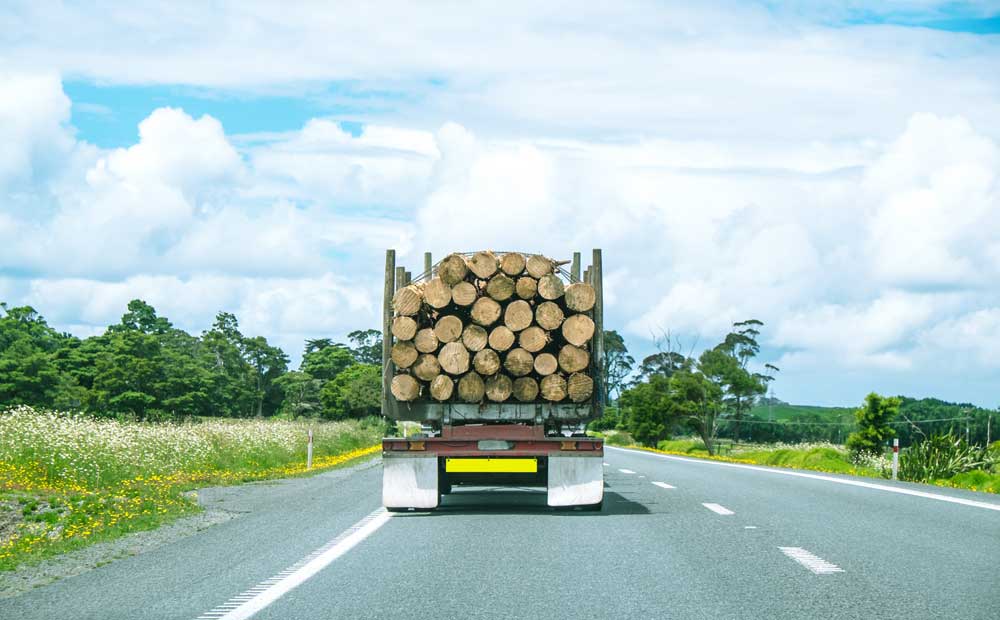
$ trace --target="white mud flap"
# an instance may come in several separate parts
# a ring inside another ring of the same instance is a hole
[[[548,458],[548,489],[547,502],[549,506],[579,506],[599,504],[603,498],[603,458],[572,456],[552,456]]]
[[[433,509],[439,505],[438,477],[438,461],[435,455],[424,457],[383,457],[383,506],[387,508],[402,508]]]

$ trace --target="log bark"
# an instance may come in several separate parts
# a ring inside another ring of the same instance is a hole
[[[394,344],[391,350],[391,358],[396,367],[403,369],[408,368],[417,360],[418,352],[413,343],[408,341],[401,341]]]
[[[510,276],[515,276],[520,275],[524,271],[526,263],[524,256],[522,254],[515,252],[503,254],[500,260],[500,269],[506,274]]]
[[[488,339],[488,335],[486,331],[483,327],[476,325],[469,325],[464,328],[462,338],[462,342],[469,351],[474,352],[478,352],[486,347]]]
[[[462,281],[452,287],[451,293],[453,302],[459,306],[468,306],[474,303],[478,295],[478,289],[471,283]]]
[[[495,374],[499,371],[501,364],[499,356],[496,351],[486,348],[476,353],[473,360],[473,366],[477,373],[483,376],[490,376]]]
[[[508,304],[504,312],[504,323],[511,331],[516,332],[523,330],[531,325],[533,318],[532,308],[526,300],[517,300]]]
[[[508,276],[502,273],[498,273],[491,278],[487,284],[486,288],[486,292],[488,296],[497,301],[502,302],[508,300],[514,295],[515,289],[515,282]]]
[[[566,341],[576,346],[582,346],[593,337],[595,329],[595,325],[593,320],[585,314],[574,314],[564,320],[562,327],[562,334]]]
[[[430,394],[435,400],[442,401],[446,401],[451,397],[454,390],[454,382],[452,378],[446,375],[440,374],[433,379],[430,385]]]
[[[593,308],[596,300],[596,292],[592,285],[585,282],[577,282],[566,287],[564,292],[566,307],[575,312],[588,312]]]
[[[481,251],[475,253],[468,262],[470,270],[479,278],[485,280],[493,276],[499,268],[499,261],[492,251]]]
[[[522,299],[529,300],[533,299],[537,293],[537,280],[529,276],[522,276],[516,280],[515,290],[517,295]]]
[[[538,295],[547,300],[554,300],[563,296],[564,292],[564,285],[562,280],[557,274],[549,274],[540,278],[538,282]]]
[[[512,375],[516,377],[524,376],[531,372],[533,365],[533,356],[527,351],[521,348],[515,348],[508,353],[504,365],[505,369]]]
[[[526,270],[534,278],[538,279],[553,272],[554,265],[552,260],[546,257],[539,255],[533,255],[528,257],[526,263]]]
[[[432,279],[424,285],[423,290],[424,301],[433,308],[438,309],[446,307],[452,301],[452,291],[450,286],[443,281],[439,276]]]
[[[422,297],[420,289],[414,285],[408,285],[398,290],[393,297],[393,309],[396,315],[401,316],[413,316],[419,311],[422,303]]]
[[[567,391],[566,380],[560,375],[554,374],[542,378],[540,385],[540,392],[543,399],[553,402],[558,402],[564,400],[567,395]]]
[[[564,314],[559,305],[551,301],[547,301],[538,305],[535,311],[535,320],[538,325],[546,330],[552,331],[558,329],[561,325],[564,319]]]
[[[498,374],[488,378],[485,383],[485,392],[486,396],[490,401],[497,402],[503,402],[509,399],[513,391],[512,380],[507,376],[502,374]]]
[[[573,373],[567,380],[567,393],[571,401],[578,403],[586,401],[593,395],[593,388],[594,384],[593,380],[590,376],[580,373]]]
[[[413,341],[416,348],[419,352],[426,353],[432,353],[437,350],[439,343],[437,336],[432,328],[423,328],[418,331],[415,336]]]
[[[488,297],[480,297],[473,305],[471,312],[471,317],[474,322],[482,326],[490,326],[500,317],[501,311],[500,305],[494,300]]]
[[[505,326],[501,325],[496,327],[491,331],[488,339],[488,343],[491,348],[499,352],[507,351],[514,343],[516,338],[513,332]]]
[[[441,368],[436,356],[430,353],[424,353],[419,355],[411,370],[414,376],[423,381],[427,382],[431,381],[441,373]]]
[[[459,342],[452,342],[444,345],[438,355],[438,360],[442,369],[449,374],[454,375],[460,375],[468,372],[470,359],[468,350]]]
[[[567,373],[574,373],[582,371],[589,367],[590,359],[589,353],[584,349],[571,345],[565,345],[560,350],[558,359],[560,368]]]
[[[391,392],[396,399],[403,402],[408,402],[418,399],[420,392],[420,383],[412,376],[405,374],[395,375],[391,383]]]
[[[469,403],[477,403],[482,401],[485,391],[485,386],[481,377],[474,372],[470,372],[461,377],[458,383],[458,394],[460,399]]]
[[[412,340],[416,334],[417,328],[417,323],[413,318],[406,316],[400,316],[393,319],[391,330],[392,335],[398,340]]]
[[[543,329],[537,326],[531,326],[522,331],[519,335],[518,342],[520,347],[531,353],[536,353],[544,348],[549,343],[549,336]]]
[[[463,325],[461,319],[453,315],[446,315],[439,318],[435,324],[434,329],[434,333],[438,340],[443,343],[447,343],[456,341],[462,336],[463,330]]]
[[[549,353],[542,353],[535,357],[534,364],[534,369],[537,374],[541,376],[546,376],[555,372],[558,367],[558,362],[555,356]]]
[[[451,254],[441,261],[438,267],[438,276],[448,285],[453,286],[464,280],[468,272],[468,266],[464,257],[457,254]]]
[[[533,401],[537,398],[539,390],[538,383],[532,377],[521,377],[513,381],[513,395],[519,402],[529,402]]]

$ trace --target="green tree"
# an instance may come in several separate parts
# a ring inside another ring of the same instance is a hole
[[[333,379],[325,383],[321,391],[321,398],[323,405],[324,416],[332,419],[357,418],[378,415],[381,407],[381,366],[372,364],[354,364],[341,372]]]
[[[865,404],[856,411],[855,416],[858,426],[858,431],[853,433],[848,437],[846,446],[854,456],[863,453],[878,455],[883,453],[885,442],[892,438],[895,434],[890,424],[899,412],[901,400],[895,397],[887,398],[871,392],[865,399]]]
[[[324,382],[304,372],[298,371],[289,371],[275,380],[275,385],[282,390],[283,398],[279,414],[285,417],[293,419],[300,417],[318,417],[322,411],[320,395]]]
[[[670,414],[676,419],[684,423],[694,430],[702,440],[709,454],[715,454],[715,441],[718,433],[720,417],[723,412],[723,390],[719,384],[701,371],[682,370],[674,373],[670,380]]]
[[[276,379],[287,371],[288,357],[280,348],[269,345],[265,337],[258,336],[251,338],[244,338],[243,349],[244,356],[251,369],[251,379],[254,390],[255,400],[255,415],[259,417],[266,415],[273,415],[281,405],[282,390],[275,383]]]
[[[41,406],[51,406],[58,400],[60,393],[67,385],[67,378],[63,377],[55,361],[55,354],[65,341],[73,338],[60,334],[50,327],[43,318],[31,306],[9,307],[4,303],[0,303],[0,402],[7,404],[27,404]]]
[[[357,330],[348,334],[348,338],[352,344],[350,349],[356,362],[363,364],[373,364],[381,366],[382,360],[382,335],[381,331],[373,329]]]
[[[354,357],[350,350],[340,344],[334,344],[305,353],[299,369],[317,379],[328,381],[334,378],[348,367],[354,363]]]
[[[608,403],[612,402],[612,393],[616,393],[620,397],[626,379],[633,369],[635,359],[629,354],[623,338],[617,331],[607,329],[604,333],[604,365],[606,397],[604,402]]]
[[[203,333],[201,340],[209,359],[208,366],[211,375],[210,402],[211,415],[232,416],[253,416],[256,402],[256,394],[254,386],[248,379],[252,374],[250,365],[243,355],[244,335],[240,332],[237,318],[231,313],[219,312],[211,329]]]
[[[625,421],[625,427],[632,436],[643,445],[654,447],[660,440],[668,438],[671,424],[670,379],[660,375],[653,375],[648,382],[638,384],[622,392],[619,400]]]

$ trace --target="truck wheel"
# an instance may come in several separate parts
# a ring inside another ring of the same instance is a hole
[[[393,513],[404,512],[408,511],[409,509],[405,507],[386,507],[386,510]]]
[[[452,493],[452,483],[448,482],[442,480],[439,485],[439,493],[442,495],[447,495]]]
[[[603,508],[603,499],[601,502],[594,504],[581,506],[581,510],[589,512],[601,512]]]

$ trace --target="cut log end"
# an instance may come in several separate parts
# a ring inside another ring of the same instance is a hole
[[[408,285],[398,290],[393,297],[392,306],[396,315],[401,316],[413,316],[419,311],[423,300],[420,289],[414,285]]]
[[[501,364],[499,356],[496,351],[486,348],[476,353],[473,360],[473,366],[478,374],[485,376],[490,376],[496,374],[500,369]]]
[[[592,285],[585,282],[577,282],[566,287],[564,294],[566,307],[575,312],[588,312],[594,307],[596,299],[596,292]]]
[[[554,264],[552,260],[546,257],[539,255],[533,255],[527,258],[526,265],[527,272],[533,277],[538,279],[553,272]]]
[[[520,347],[531,353],[535,353],[542,350],[549,343],[549,336],[547,332],[540,327],[536,326],[532,326],[523,330],[519,335],[518,342]]]
[[[499,261],[493,252],[489,251],[481,251],[475,253],[468,262],[469,269],[479,278],[485,280],[493,276],[499,268]]]
[[[452,291],[451,286],[446,283],[439,277],[435,277],[425,284],[423,288],[423,294],[424,300],[427,304],[436,309],[442,309],[452,302]]]
[[[477,403],[482,401],[485,393],[485,385],[481,377],[476,372],[469,372],[461,377],[458,383],[458,394],[460,399],[465,402],[472,403]]]
[[[393,319],[391,330],[392,335],[398,340],[412,340],[417,332],[417,324],[415,320],[408,316],[398,316]]]
[[[512,381],[507,375],[498,374],[487,379],[485,383],[485,392],[486,396],[490,401],[497,402],[503,402],[509,399],[513,391]]]
[[[496,301],[488,297],[481,297],[473,304],[471,312],[471,317],[474,322],[482,326],[489,326],[496,322],[501,313],[501,307]]]
[[[454,390],[454,381],[449,376],[440,374],[433,379],[430,385],[430,393],[432,398],[439,401],[446,401],[451,398]]]
[[[562,334],[566,341],[578,347],[583,345],[593,337],[595,329],[594,321],[588,316],[584,314],[575,314],[565,319],[562,325]]]
[[[537,374],[541,376],[546,376],[555,372],[558,367],[558,362],[555,356],[549,353],[542,353],[535,357],[534,364],[534,369]]]
[[[439,343],[438,339],[433,329],[428,327],[419,330],[414,337],[414,344],[417,350],[422,353],[432,353],[437,350]]]
[[[478,325],[469,325],[464,328],[462,338],[462,342],[469,351],[478,352],[486,347],[488,340],[488,335],[485,329]]]
[[[452,342],[444,345],[438,355],[438,360],[442,369],[449,374],[454,375],[460,375],[466,373],[469,369],[470,360],[468,350],[459,342]]]
[[[390,357],[397,368],[405,369],[410,367],[416,360],[418,356],[418,352],[413,342],[405,341],[401,341],[394,344],[391,349]]]
[[[542,378],[540,385],[540,392],[543,399],[553,402],[559,402],[563,400],[567,397],[567,387],[566,380],[560,375],[554,374]]]
[[[523,330],[531,325],[533,318],[532,308],[527,301],[519,299],[508,304],[504,312],[504,323],[511,331],[516,332]]]
[[[537,293],[537,279],[528,276],[524,276],[517,279],[515,286],[515,290],[518,297],[522,299],[529,300],[533,299]]]
[[[391,383],[391,392],[398,401],[409,402],[416,400],[420,394],[420,383],[412,376],[405,374],[395,375]]]
[[[463,325],[461,319],[453,315],[447,315],[439,318],[436,323],[434,329],[434,333],[438,340],[443,343],[453,342],[459,339],[463,333]]]
[[[463,281],[456,284],[452,287],[451,293],[453,302],[459,306],[468,306],[474,303],[478,295],[477,288],[471,283]]]
[[[532,402],[538,397],[539,387],[537,381],[530,377],[521,377],[513,381],[513,395],[519,402]]]
[[[524,271],[526,264],[524,256],[520,253],[512,252],[503,255],[500,260],[500,269],[509,276],[515,276],[520,275]]]
[[[423,381],[427,382],[431,381],[440,375],[441,369],[440,365],[436,356],[429,353],[424,353],[419,355],[411,370],[414,376]]]
[[[594,382],[590,376],[580,373],[574,373],[568,378],[566,390],[570,400],[577,403],[587,401],[593,394]]]
[[[531,353],[521,348],[514,348],[507,355],[504,364],[505,369],[512,375],[516,377],[524,376],[530,373],[533,367],[533,357]]]
[[[468,273],[468,266],[464,257],[457,254],[451,254],[441,261],[438,267],[438,276],[448,285],[453,286],[463,281]]]
[[[551,301],[547,301],[538,305],[535,311],[535,320],[538,325],[547,330],[552,331],[558,329],[561,325],[564,319],[564,314],[559,305]]]
[[[568,344],[564,346],[560,349],[558,361],[560,368],[568,373],[575,373],[587,369],[590,362],[590,354],[585,350],[576,346]]]
[[[507,351],[514,343],[516,338],[514,334],[508,327],[502,325],[496,327],[491,331],[488,339],[488,343],[491,348],[500,352]]]
[[[554,300],[564,296],[564,285],[562,279],[557,275],[553,274],[549,274],[542,277],[538,280],[538,295],[544,299],[549,300]]]
[[[502,273],[498,273],[491,278],[487,284],[486,289],[487,295],[493,299],[500,302],[508,300],[514,295],[515,289],[515,282],[508,276]]]

